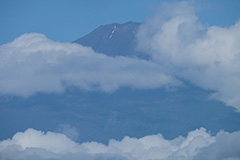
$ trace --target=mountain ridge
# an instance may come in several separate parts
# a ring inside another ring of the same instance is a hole
[[[136,36],[135,36],[141,23],[130,21],[122,24],[117,23],[113,23],[99,26],[94,30],[88,34],[74,41],[73,42],[73,43],[77,43],[82,45],[85,46],[91,47],[94,51],[99,53],[103,53],[109,56],[115,57],[116,56],[121,56],[136,57],[146,59],[150,56],[140,51],[136,50],[137,42]]]

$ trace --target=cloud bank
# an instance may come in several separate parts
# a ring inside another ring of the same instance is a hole
[[[172,75],[189,81],[203,88],[214,92],[213,97],[224,102],[228,105],[233,106],[240,112],[240,32],[240,20],[230,27],[226,28],[215,26],[208,26],[200,23],[195,13],[195,8],[191,3],[185,2],[178,2],[180,3],[164,4],[159,10],[158,14],[141,25],[137,35],[138,41],[138,49],[143,51],[151,55],[153,61],[157,63]]]
[[[72,159],[83,159],[87,160],[98,159],[115,159],[138,160],[158,159],[169,160],[177,159],[182,160],[188,160],[209,159],[213,160],[226,159],[240,159],[240,132],[236,132],[230,133],[222,131],[215,136],[211,136],[204,128],[200,128],[188,133],[187,137],[178,137],[172,140],[167,140],[160,134],[147,136],[137,139],[138,138],[125,137],[120,141],[110,140],[108,145],[95,142],[87,142],[79,144],[66,137],[65,135],[59,133],[38,131],[33,129],[27,129],[26,131],[17,133],[10,139],[0,141],[0,158],[4,160],[7,159],[9,160],[22,159],[26,160],[31,159],[43,160],[50,159],[52,160],[57,159],[63,160]]]
[[[106,92],[111,92],[120,87],[128,86],[134,88],[144,88],[142,89],[156,88],[168,85],[177,85],[180,83],[170,76],[164,73],[162,69],[156,64],[144,60],[127,58],[125,57],[109,57],[103,54],[95,53],[92,49],[76,44],[55,42],[50,40],[44,35],[35,33],[25,34],[15,39],[13,42],[6,44],[0,46],[0,94],[11,94],[23,96],[29,96],[38,92],[53,93],[62,93],[66,87],[76,86],[84,90],[98,90]]]

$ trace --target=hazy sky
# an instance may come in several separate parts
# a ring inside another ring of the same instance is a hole
[[[156,10],[160,3],[165,2],[175,2],[171,0],[97,0],[40,0],[0,0],[0,44],[12,41],[15,38],[25,33],[33,32],[42,33],[52,40],[61,41],[72,41],[85,35],[97,27],[101,25],[115,22],[118,23],[123,23],[129,21],[143,22],[148,17],[155,13]],[[199,17],[201,21],[210,25],[218,25],[225,26],[234,24],[236,20],[240,17],[240,13],[239,9],[240,5],[240,0],[197,0],[192,2],[199,6]]]

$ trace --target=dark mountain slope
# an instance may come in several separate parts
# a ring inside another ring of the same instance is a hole
[[[136,51],[136,40],[135,35],[137,32],[140,25],[140,23],[132,22],[126,22],[128,23],[120,24],[116,23],[105,25],[103,25],[99,27],[87,35],[74,41],[74,43],[77,43],[86,46],[90,46],[95,51],[101,53],[103,53],[109,56],[118,56],[116,55],[135,57],[143,58],[147,58],[147,54],[146,56],[143,52]]]

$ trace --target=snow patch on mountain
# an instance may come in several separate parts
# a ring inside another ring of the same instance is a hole
[[[114,26],[113,31],[112,30],[110,37],[109,35],[109,39],[111,39],[113,35],[117,28],[118,27]]]

